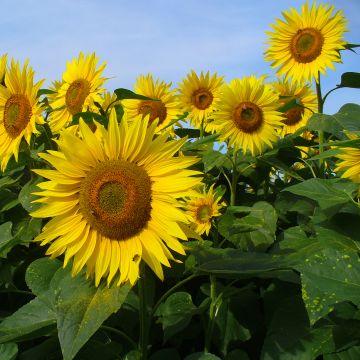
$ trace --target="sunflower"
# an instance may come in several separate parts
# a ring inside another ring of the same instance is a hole
[[[208,235],[211,227],[213,218],[222,215],[219,211],[224,205],[224,203],[219,204],[220,199],[221,201],[221,196],[218,195],[213,191],[214,183],[207,192],[205,186],[204,186],[203,190],[190,198],[186,205],[188,214],[192,220],[194,230],[201,236],[204,232]]]
[[[265,53],[265,59],[271,61],[273,67],[280,67],[277,71],[279,75],[285,75],[287,79],[292,76],[295,81],[302,82],[312,81],[314,77],[317,82],[319,82],[319,72],[324,74],[327,67],[334,69],[334,62],[341,62],[339,50],[343,49],[346,43],[343,39],[343,33],[347,30],[345,18],[341,10],[333,14],[334,6],[319,3],[319,7],[315,1],[311,7],[306,2],[302,7],[301,14],[291,8],[289,12],[283,12],[284,20],[276,19],[276,23],[271,25],[275,32],[267,32],[269,38],[267,42],[269,46]]]
[[[4,85],[4,78],[6,70],[7,60],[7,54],[5,54],[0,57],[0,84]]]
[[[23,137],[29,145],[32,133],[38,133],[35,125],[44,123],[41,106],[38,101],[37,94],[44,81],[44,79],[34,84],[34,72],[26,60],[22,70],[19,63],[12,59],[10,67],[5,73],[4,82],[6,86],[0,85],[0,148],[1,170],[4,171],[12,155],[14,155],[16,161],[18,161],[19,146]]]
[[[149,100],[136,100],[132,99],[121,101],[129,117],[129,121],[134,118],[136,118],[140,113],[143,117],[149,114],[149,125],[155,120],[158,119],[157,133],[162,130],[175,120],[178,116],[182,114],[181,108],[177,98],[176,91],[171,89],[170,91],[171,83],[167,84],[167,83],[158,79],[154,80],[152,74],[147,74],[146,76],[142,75],[138,78],[134,87],[134,91],[138,94],[154,99],[157,101]]]
[[[296,99],[300,106],[291,108],[284,113],[285,119],[283,120],[284,126],[282,129],[282,135],[293,133],[300,128],[306,126],[308,120],[313,113],[317,111],[317,96],[308,84],[301,85],[298,83],[291,81],[287,81],[283,79],[272,83],[273,90],[280,96],[279,102],[281,107],[288,102]]]
[[[95,108],[94,102],[101,102],[100,96],[103,91],[101,87],[106,79],[100,76],[106,65],[105,63],[96,68],[98,60],[94,53],[85,57],[83,53],[80,53],[79,58],[67,63],[67,68],[63,75],[61,86],[57,89],[58,81],[54,86],[57,92],[49,97],[49,103],[53,110],[49,116],[49,125],[53,133],[59,133],[71,120],[73,115],[77,113]]]
[[[215,133],[219,133],[221,141],[229,140],[229,146],[234,145],[235,149],[241,149],[244,153],[248,150],[254,155],[262,152],[267,144],[271,148],[273,142],[277,140],[278,136],[276,129],[282,125],[282,116],[280,112],[276,111],[278,104],[278,97],[272,90],[270,85],[263,83],[264,77],[258,78],[254,76],[250,76],[242,79],[235,79],[231,81],[229,85],[223,85],[221,98],[216,104],[217,111],[213,114],[214,120],[212,123]]]
[[[219,98],[220,90],[223,83],[223,77],[218,77],[216,73],[210,77],[209,71],[204,75],[202,71],[199,77],[192,69],[191,71],[179,86],[179,100],[183,108],[183,112],[188,112],[191,123],[194,127],[200,128],[205,120],[214,112],[214,104]]]
[[[129,280],[131,284],[135,283],[139,275],[139,264],[142,258],[159,278],[164,279],[161,264],[170,267],[169,259],[174,259],[169,249],[184,255],[184,248],[178,239],[187,240],[186,236],[180,226],[189,222],[179,198],[189,196],[193,187],[200,183],[199,171],[185,169],[198,161],[195,157],[174,157],[187,139],[167,141],[167,133],[154,138],[157,123],[148,124],[148,118],[128,124],[125,117],[118,126],[114,108],[110,114],[109,127],[100,141],[81,119],[79,125],[79,137],[75,136],[65,129],[61,134],[58,143],[60,151],[50,151],[39,155],[53,166],[55,170],[42,169],[33,171],[49,180],[39,184],[41,198],[35,201],[43,204],[42,208],[31,213],[35,217],[53,217],[45,226],[35,240],[43,245],[51,243],[46,254],[56,257],[65,254],[64,267],[73,258],[72,273],[74,277],[85,266],[89,277],[94,275],[96,287],[102,278],[107,278],[108,285],[115,278],[118,286]]]

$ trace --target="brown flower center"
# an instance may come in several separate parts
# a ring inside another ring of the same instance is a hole
[[[31,118],[32,114],[32,108],[28,99],[25,95],[21,94],[13,94],[8,99],[5,104],[4,111],[4,126],[7,133],[11,138],[16,138],[27,126]]]
[[[149,115],[149,123],[151,123],[158,118],[159,120],[158,125],[162,124],[165,120],[167,115],[167,110],[163,102],[161,101],[155,101],[147,100],[145,101],[141,101],[138,106],[138,114],[142,114],[144,116]]]
[[[261,109],[255,104],[251,102],[243,102],[236,106],[233,112],[233,120],[237,128],[246,133],[252,133],[258,130],[261,126],[263,122],[263,114]]]
[[[194,106],[201,110],[204,110],[208,108],[212,104],[213,100],[213,95],[209,90],[204,88],[201,88],[193,92],[191,99]]]
[[[85,101],[90,92],[90,84],[88,80],[82,79],[78,79],[71,83],[66,93],[65,98],[66,105],[70,113],[73,115],[82,111],[82,108]]]
[[[301,121],[304,113],[304,109],[301,107],[295,107],[285,112],[284,114],[286,118],[286,119],[282,121],[285,124],[289,126],[294,125],[295,125]]]
[[[321,53],[324,42],[324,38],[320,31],[313,28],[306,28],[304,29],[300,29],[294,36],[291,41],[290,50],[295,60],[300,63],[307,63],[311,62],[317,58]]]
[[[210,206],[205,204],[199,207],[196,213],[197,222],[204,223],[208,222],[212,215],[212,210]]]
[[[81,185],[79,202],[80,206],[80,210],[85,219],[97,230],[102,234],[111,239],[118,240],[124,240],[136,235],[144,228],[150,219],[151,215],[151,181],[146,171],[141,167],[133,163],[121,160],[114,160],[101,163],[89,172]]]

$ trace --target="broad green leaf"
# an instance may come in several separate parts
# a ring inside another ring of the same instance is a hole
[[[228,168],[228,169],[232,167],[232,164],[230,160],[227,155],[215,150],[209,150],[203,154],[203,156],[202,160],[204,164],[204,172],[208,172],[214,168],[214,167],[219,168],[223,168],[221,167]]]
[[[18,182],[18,181],[22,176],[24,174],[21,174],[16,178],[15,179],[9,176],[4,176],[0,178],[0,189],[6,188]]]
[[[0,359],[3,360],[15,360],[17,356],[18,352],[18,347],[16,343],[7,343],[5,344],[0,344]]]
[[[54,311],[48,307],[46,303],[37,298],[36,298],[26,304],[11,315],[3,320],[0,325],[0,342],[5,342],[17,339],[34,332],[40,329],[49,327],[56,324],[56,315]]]
[[[275,236],[277,217],[276,211],[269,203],[261,201],[254,204],[253,207],[228,207],[224,215],[220,218],[218,226],[219,233],[239,248],[245,251],[263,251],[274,242]],[[249,212],[249,214],[240,218],[238,214],[245,213]]]
[[[53,94],[57,92],[49,89],[39,89],[37,93],[37,97],[39,97],[43,95]]]
[[[193,315],[197,313],[197,307],[193,304],[192,299],[190,294],[185,292],[176,292],[168,297],[165,302],[160,305],[156,313],[158,320],[162,325],[164,333],[164,341],[166,341],[174,335],[184,329],[190,322]]]
[[[354,72],[346,72],[341,75],[341,83],[338,85],[336,86],[340,87],[355,88],[360,88],[360,73]]]
[[[29,212],[31,212],[36,210],[42,205],[38,203],[32,203],[33,200],[38,199],[38,196],[32,194],[33,192],[37,192],[41,190],[37,187],[37,184],[44,180],[40,179],[42,178],[36,178],[32,180],[31,180],[24,185],[21,190],[19,194],[19,201],[24,209]]]
[[[358,256],[352,252],[344,251],[340,252],[330,248],[326,248],[306,258],[303,264],[296,266],[301,273],[302,289],[303,299],[307,309],[308,314],[311,324],[313,324],[322,317],[332,311],[335,304],[342,301],[351,301],[358,306],[360,305],[360,264]]]
[[[283,113],[284,113],[294,108],[303,108],[301,101],[298,97],[287,102],[276,110]]]
[[[61,351],[59,343],[57,337],[52,336],[47,339],[39,344],[32,347],[21,352],[20,360],[34,360],[61,359]]]
[[[343,351],[337,353],[324,355],[324,360],[356,360],[360,359],[360,346],[355,346]]]
[[[197,352],[190,355],[186,356],[184,360],[221,360],[220,358],[210,353]]]
[[[318,202],[321,209],[331,215],[335,213],[343,206],[351,201],[353,194],[357,189],[356,185],[349,181],[344,179],[336,179],[333,181],[326,179],[313,178],[292,186],[288,187],[283,190],[289,192],[312,199]]]
[[[182,138],[186,136],[190,138],[199,138],[200,136],[200,131],[199,129],[183,128],[179,128],[175,129],[175,134],[180,137]]]
[[[98,329],[107,318],[113,313],[119,310],[125,300],[130,288],[127,283],[121,287],[107,287],[103,284],[97,288],[94,287],[92,280],[86,280],[83,273],[73,278],[70,273],[70,269],[58,269],[50,283],[50,289],[55,295],[55,300],[54,302],[57,320],[58,334],[64,360],[71,360],[82,347]]]
[[[9,221],[0,225],[0,257],[6,258],[7,254],[11,249],[13,245],[14,241],[14,238],[12,234],[12,223]]]
[[[108,119],[106,118],[108,117],[93,112],[88,111],[84,112],[80,112],[74,115],[73,116],[71,123],[71,125],[75,125],[79,124],[80,117],[81,118],[82,118],[85,123],[89,124],[93,124],[94,119],[95,120],[104,125],[107,124]]]
[[[208,145],[215,142],[217,140],[218,136],[218,134],[214,134],[212,135],[206,136],[197,140],[190,142],[185,143],[181,149],[183,151],[196,150],[200,150],[204,149],[204,146]]]
[[[13,208],[19,204],[18,195],[8,189],[3,189],[1,190],[0,191],[0,212],[2,212],[7,211]]]
[[[149,100],[158,101],[158,99],[154,99],[147,97],[143,95],[137,94],[133,92],[130,90],[122,88],[117,88],[119,89],[115,89],[114,92],[116,94],[117,98],[117,100],[132,99],[145,100]]]

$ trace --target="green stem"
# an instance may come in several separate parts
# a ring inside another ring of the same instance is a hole
[[[139,318],[140,328],[139,345],[139,349],[141,353],[141,360],[146,360],[147,358],[148,343],[149,331],[149,318],[147,308],[145,285],[145,269],[142,265],[140,272],[140,277],[137,284],[138,288],[139,304]]]
[[[211,300],[209,312],[209,320],[207,329],[206,334],[204,350],[206,352],[210,352],[211,344],[212,337],[215,324],[215,321],[218,309],[218,303],[216,293],[217,292],[216,285],[216,278],[214,275],[210,275],[210,296]]]
[[[321,114],[323,113],[323,108],[324,102],[322,96],[321,89],[320,76],[320,72],[318,72],[318,81],[316,81],[316,89],[318,104],[318,113]],[[319,155],[322,155],[324,151],[324,148],[322,144],[324,143],[324,131],[322,130],[318,130],[319,144]],[[324,159],[320,159],[319,162],[320,172],[322,176],[325,166]]]
[[[238,177],[236,166],[237,156],[237,150],[236,152],[234,148],[233,159],[233,168],[231,186],[231,192],[230,205],[233,206],[235,205],[236,201],[236,188]]]
[[[200,128],[200,138],[201,140],[204,136],[204,120],[202,120]]]
[[[169,296],[177,289],[185,284],[194,278],[198,276],[197,274],[193,274],[179,282],[162,295],[153,308],[150,315],[151,319],[154,316],[158,308],[166,299]]]
[[[127,341],[132,347],[132,348],[136,349],[137,347],[137,346],[136,342],[131,339],[127,334],[122,331],[115,328],[110,327],[108,326],[102,325],[101,328],[102,329],[113,333],[118,335]]]

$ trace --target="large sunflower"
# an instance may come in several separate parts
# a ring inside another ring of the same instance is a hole
[[[219,203],[222,197],[214,193],[213,184],[207,192],[204,186],[202,191],[193,196],[188,200],[186,205],[187,211],[192,220],[192,224],[195,231],[201,236],[204,232],[208,235],[212,224],[213,218],[222,215],[219,211],[224,205],[224,203]]]
[[[219,98],[220,90],[223,83],[223,76],[219,77],[216,73],[210,77],[209,70],[205,75],[202,71],[199,77],[192,69],[191,71],[179,86],[179,100],[183,108],[183,111],[189,113],[189,117],[191,122],[194,127],[200,128],[209,115],[213,114],[214,108],[214,104]]]
[[[277,140],[278,136],[276,129],[282,125],[282,114],[275,109],[278,107],[278,96],[272,90],[270,85],[263,83],[264,77],[258,78],[254,76],[250,76],[242,79],[235,79],[231,81],[229,85],[224,85],[220,99],[216,105],[217,111],[213,114],[214,120],[212,123],[213,130],[220,134],[220,140],[224,141],[228,140],[230,146],[234,145],[235,149],[241,149],[244,153],[248,150],[254,155],[262,152],[267,144],[270,148],[273,142]]]
[[[313,77],[318,82],[319,71],[324,74],[327,67],[335,70],[333,62],[341,62],[339,50],[343,49],[346,43],[343,39],[343,34],[346,30],[346,21],[343,13],[339,11],[333,14],[334,6],[320,3],[318,7],[315,1],[311,7],[307,2],[302,6],[301,13],[298,13],[295,9],[291,8],[289,12],[283,12],[284,20],[276,19],[276,23],[271,25],[275,32],[268,32],[269,38],[267,42],[270,45],[265,53],[265,58],[272,62],[272,67],[280,67],[277,71],[279,75],[285,75],[287,80],[291,76],[295,81],[302,82],[312,81]]]
[[[95,283],[98,287],[101,278],[107,278],[108,285],[115,277],[118,286],[127,281],[134,284],[139,275],[139,264],[142,259],[149,265],[159,278],[164,279],[161,265],[170,266],[169,259],[174,259],[169,249],[184,255],[183,245],[177,239],[187,239],[179,224],[188,223],[188,218],[182,208],[182,203],[178,199],[189,195],[200,182],[199,172],[185,169],[198,161],[195,157],[174,157],[187,139],[167,141],[167,133],[154,138],[156,121],[148,126],[148,118],[128,124],[125,117],[118,126],[114,109],[110,113],[109,127],[101,141],[95,136],[88,126],[81,120],[79,126],[80,137],[75,136],[66,130],[62,132],[59,142],[59,151],[49,151],[40,155],[53,166],[55,170],[40,169],[34,172],[50,180],[37,185],[44,191],[36,193],[42,197],[36,201],[43,204],[42,208],[32,213],[33,217],[53,217],[35,239],[43,245],[51,243],[46,253],[54,257],[65,254],[64,266],[73,258],[72,274],[76,275],[83,267],[87,267],[87,274],[95,277]]]
[[[100,94],[104,91],[101,87],[106,79],[101,76],[106,64],[104,63],[97,68],[98,59],[94,53],[85,57],[83,53],[80,53],[79,58],[67,63],[67,68],[63,75],[61,84],[56,93],[49,96],[49,103],[53,110],[49,116],[49,124],[53,133],[57,133],[69,124],[74,114],[90,109],[95,108],[94,102],[102,102]]]
[[[300,106],[296,106],[292,108],[284,113],[285,119],[283,120],[284,126],[282,130],[282,135],[293,133],[300,128],[307,125],[307,122],[313,113],[317,111],[317,96],[310,86],[306,84],[302,85],[293,81],[279,80],[271,84],[273,89],[279,96],[279,102],[281,106],[292,100],[296,99]]]
[[[135,118],[140,114],[143,116],[149,115],[149,124],[158,119],[157,133],[166,127],[178,117],[182,112],[175,90],[170,90],[171,83],[167,84],[166,82],[159,79],[154,80],[153,76],[150,74],[145,75],[147,76],[141,75],[137,80],[134,89],[136,93],[156,100],[158,101],[148,100],[136,100],[132,99],[121,101],[128,115],[130,121]]]
[[[41,106],[38,101],[37,94],[44,80],[42,80],[34,84],[34,72],[26,60],[22,70],[19,63],[12,59],[10,67],[5,73],[4,86],[0,84],[0,148],[1,170],[4,171],[12,155],[14,155],[16,162],[18,159],[19,146],[23,137],[29,144],[32,133],[38,133],[35,125],[44,123]]]

